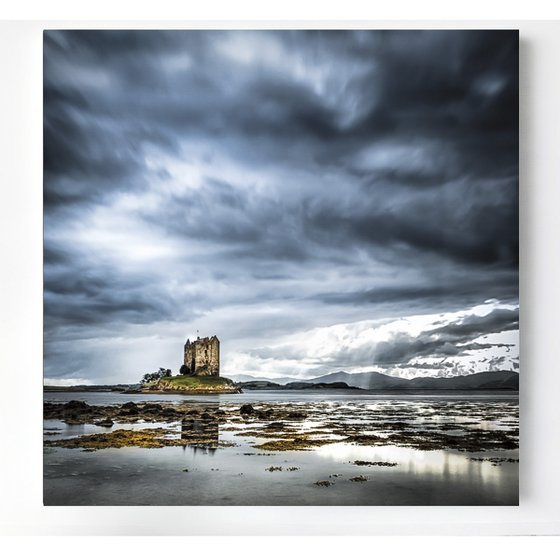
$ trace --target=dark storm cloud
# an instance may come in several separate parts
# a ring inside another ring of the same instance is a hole
[[[174,308],[172,299],[161,292],[146,275],[134,277],[119,278],[112,269],[106,268],[91,273],[82,269],[78,275],[72,268],[66,268],[59,272],[52,271],[50,267],[46,266],[44,299],[45,327],[46,332],[63,325],[84,326],[98,326],[108,323],[151,323],[158,320],[164,320],[174,315]]]
[[[92,255],[77,254],[69,248],[62,248],[59,244],[51,243],[44,253],[44,328],[47,336],[56,336],[56,332],[67,326],[78,328],[85,327],[101,328],[107,325],[146,324],[176,316],[177,312],[173,298],[158,285],[160,278],[151,274],[148,270],[134,273],[130,272],[125,274],[113,265],[106,263]],[[183,309],[193,314],[192,306],[182,301]]]
[[[465,279],[461,278],[444,278],[439,282],[434,281],[429,285],[422,285],[418,283],[411,285],[386,286],[368,290],[353,292],[343,292],[319,294],[313,297],[320,301],[332,304],[357,305],[402,302],[426,302],[436,310],[439,302],[449,306],[449,300],[453,299],[461,306],[465,307],[477,303],[482,292],[486,293],[488,298],[499,296],[502,301],[515,300],[518,294],[518,279],[516,274],[508,273],[498,274],[492,280],[486,277]]]
[[[464,161],[463,166],[473,172],[502,172],[505,162],[507,170],[516,169],[518,106],[517,72],[518,60],[517,33],[506,31],[488,32],[421,32],[416,35],[417,49],[409,49],[396,34],[384,34],[386,48],[382,67],[383,97],[392,112],[402,114],[407,126],[426,136],[442,138],[457,146]]]
[[[212,242],[218,247],[219,259],[223,262],[231,262],[256,263],[266,261],[280,262],[287,261],[301,263],[311,259],[310,247],[303,243],[305,216],[290,202],[284,202],[244,192],[223,181],[210,181],[205,184],[203,189],[188,192],[180,196],[171,196],[167,204],[160,209],[162,227],[171,234],[186,239],[198,239]]]
[[[316,316],[328,323],[368,319],[376,310],[395,317],[411,308],[449,310],[494,298],[503,302],[517,300],[518,215],[517,176],[518,131],[517,32],[504,31],[270,31],[46,31],[44,44],[45,326],[54,339],[63,327],[183,321],[233,306],[283,303],[273,322],[239,325],[238,333],[276,332],[306,325],[288,308],[304,305],[310,326]],[[406,339],[385,350],[385,361],[403,356],[451,355],[461,336],[434,332],[407,349]],[[137,265],[143,243],[159,258]],[[117,246],[128,235],[138,243],[135,254]],[[92,238],[74,236],[81,223]],[[114,242],[101,236],[115,234]]]
[[[460,321],[440,328],[430,332],[430,334],[443,335],[449,337],[466,338],[474,338],[492,332],[499,332],[517,329],[519,326],[519,313],[517,309],[497,309],[484,316],[472,315],[464,318]]]
[[[396,252],[402,247],[413,249],[421,257],[427,253],[434,253],[451,260],[477,265],[500,263],[504,265],[517,266],[518,254],[518,240],[516,232],[518,215],[515,193],[516,186],[510,183],[503,185],[492,185],[493,194],[503,194],[492,200],[474,198],[478,195],[484,196],[482,189],[475,189],[471,194],[468,187],[453,189],[449,186],[446,191],[453,197],[449,202],[442,193],[424,195],[406,200],[396,207],[387,207],[387,198],[377,206],[375,196],[367,198],[356,208],[341,212],[341,208],[327,207],[319,209],[310,218],[315,235],[327,236],[341,244],[355,244],[370,247],[394,245]]]
[[[93,110],[129,126],[133,118],[148,125],[145,130],[158,131],[172,142],[175,134],[223,134],[246,140],[256,135],[266,148],[271,144],[279,156],[278,144],[306,141],[310,143],[306,150],[313,158],[340,159],[378,138],[392,134],[397,138],[443,139],[446,151],[461,153],[460,169],[471,174],[483,169],[504,172],[503,158],[510,172],[516,168],[517,132],[515,66],[517,62],[516,35],[511,33],[428,32],[420,33],[372,34],[364,38],[344,33],[344,39],[332,39],[329,33],[269,33],[285,48],[300,54],[307,64],[328,64],[335,73],[339,65],[359,62],[372,68],[349,80],[343,93],[367,107],[375,100],[374,104],[349,125],[339,123],[339,107],[330,105],[311,88],[274,66],[236,67],[215,52],[214,44],[229,36],[224,32],[154,33],[89,32],[86,36],[76,33],[54,35],[64,39],[58,42],[46,35],[45,54],[46,85],[52,89],[49,72],[59,56],[70,65],[84,65],[83,71],[100,72],[111,82],[110,88],[91,88],[80,97],[88,100]],[[174,53],[192,56],[193,66],[187,71],[166,72],[165,57]],[[503,87],[484,96],[484,83],[492,80]],[[66,95],[80,96],[70,76],[64,76],[71,89]],[[451,53],[449,57],[440,56],[443,47]],[[52,73],[58,78],[64,68]],[[477,91],[477,79],[482,84]]]

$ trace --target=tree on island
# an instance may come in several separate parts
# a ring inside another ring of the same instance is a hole
[[[143,384],[158,380],[164,377],[172,376],[172,370],[164,368],[159,368],[158,372],[149,373],[145,374],[140,382]]]

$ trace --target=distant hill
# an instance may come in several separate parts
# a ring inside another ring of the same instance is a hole
[[[124,392],[140,388],[140,384],[118,384],[116,385],[83,385],[63,386],[45,385],[43,388],[44,392]]]
[[[407,379],[392,376],[376,372],[370,372],[351,374],[346,372],[341,371],[329,374],[308,380],[308,382],[317,383],[323,383],[342,382],[346,383],[350,386],[371,390],[386,390],[399,389],[407,387],[409,382]]]
[[[253,390],[303,390],[310,389],[314,390],[321,389],[356,389],[343,382],[323,383],[295,382],[288,383],[284,385],[272,382],[259,380],[260,381],[244,382],[239,384],[242,389]]]
[[[280,384],[279,379],[269,380],[263,378],[241,383],[242,387],[248,389],[327,389],[356,388],[374,391],[412,392],[429,390],[434,391],[468,391],[491,390],[510,390],[517,391],[519,387],[519,374],[512,371],[493,371],[446,378],[438,377],[418,377],[411,379],[400,378],[376,372],[369,372],[352,374],[340,371],[317,377],[304,380],[299,379]]]

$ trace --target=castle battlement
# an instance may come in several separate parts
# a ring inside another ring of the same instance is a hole
[[[208,376],[219,376],[219,341],[215,335],[211,337],[199,338],[191,342],[188,338],[184,347],[184,364],[187,375]]]

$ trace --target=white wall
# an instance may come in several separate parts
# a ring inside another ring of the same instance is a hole
[[[0,355],[3,367],[0,394],[0,534],[39,534],[197,534],[549,534],[560,533],[560,491],[558,429],[560,423],[557,319],[560,295],[559,228],[560,211],[559,174],[560,23],[502,22],[458,24],[417,22],[385,24],[361,21],[356,24],[324,23],[319,27],[422,27],[519,28],[521,40],[521,302],[521,474],[519,507],[286,507],[282,508],[202,507],[162,508],[156,508],[82,507],[46,508],[42,506],[42,319],[42,23],[0,23],[0,66],[1,70],[0,107],[0,210],[1,290]],[[77,22],[49,22],[46,28],[99,26]],[[18,384],[7,383],[17,375]],[[135,27],[150,27],[143,22]]]

